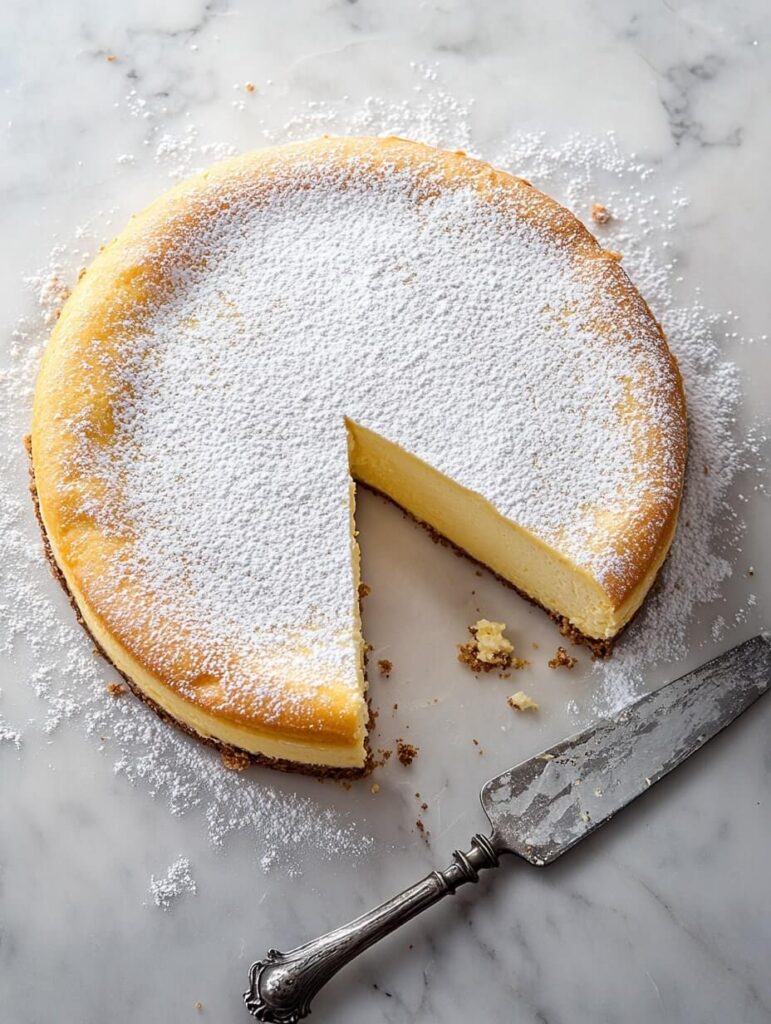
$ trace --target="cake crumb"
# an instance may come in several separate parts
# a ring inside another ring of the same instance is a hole
[[[577,658],[568,654],[564,647],[559,646],[554,657],[548,663],[548,667],[552,669],[563,667],[571,669],[577,664]]]
[[[360,600],[362,600],[369,596],[371,592],[371,588],[367,583],[361,582],[358,587],[358,595]]]
[[[598,224],[606,224],[612,219],[610,211],[603,204],[595,202],[592,206],[591,211],[591,216],[593,221]]]
[[[227,770],[235,772],[242,772],[250,765],[250,757],[244,752],[231,749],[223,749],[221,752],[221,759],[224,766]]]
[[[199,1000],[197,1000],[194,1004],[194,1009],[201,1011],[203,1008],[203,1003]]]
[[[115,698],[122,696],[127,692],[127,688],[124,684],[116,682],[111,682],[106,685],[106,692],[111,696]]]
[[[373,759],[372,764],[372,769],[383,767],[390,758],[393,752],[389,749],[379,748],[377,752],[379,756]]]
[[[380,789],[380,785],[377,783],[373,783],[370,788],[371,794],[375,794],[379,793]]]
[[[406,767],[410,766],[417,755],[419,748],[412,744],[404,741],[401,737],[396,740],[396,752],[399,762]]]
[[[105,59],[109,62],[114,62],[118,59],[117,58],[116,54],[112,53],[110,53],[106,55]]]
[[[392,662],[388,659],[381,659],[377,662],[380,673],[386,678],[390,677],[391,672],[393,667]]]
[[[538,710],[539,705],[523,691],[519,691],[507,697],[507,702],[509,706],[518,711]]]
[[[244,88],[247,93],[254,93],[256,90],[256,85],[250,81],[245,83]]]
[[[475,672],[489,672],[494,669],[504,669],[524,666],[513,664],[522,660],[513,658],[513,644],[503,635],[507,624],[481,619],[468,628],[473,640],[458,646],[458,660]]]

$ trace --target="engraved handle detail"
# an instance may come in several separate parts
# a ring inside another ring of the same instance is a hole
[[[447,895],[453,894],[460,885],[478,881],[480,869],[499,866],[498,852],[489,837],[474,835],[469,852],[454,851],[452,864],[443,872],[435,871],[395,897],[349,923],[286,953],[271,948],[264,960],[255,962],[250,969],[249,988],[244,997],[247,1008],[256,1019],[271,1024],[295,1024],[309,1013],[311,1001],[318,991],[342,968],[370,946]]]

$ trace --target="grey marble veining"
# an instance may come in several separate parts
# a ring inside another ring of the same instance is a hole
[[[263,122],[278,130],[298,103],[383,96],[394,103],[412,96],[413,62],[436,63],[459,97],[471,100],[476,144],[483,153],[514,126],[548,132],[553,139],[615,130],[620,145],[658,166],[662,182],[681,186],[691,200],[675,239],[684,295],[699,287],[707,308],[740,312],[743,333],[760,337],[768,328],[766,237],[771,229],[766,180],[770,157],[771,40],[765,3],[564,0],[546,5],[458,0],[442,4],[401,2],[153,3],[33,1],[6,6],[0,17],[0,180],[3,251],[1,362],[14,324],[30,302],[19,281],[46,262],[51,246],[88,221],[102,222],[107,236],[169,182],[169,165],[137,161],[148,132],[140,109],[126,113],[130,90],[164,111],[164,122],[178,139],[193,122],[204,141],[225,141],[240,149],[260,142]],[[378,794],[291,778],[269,782],[351,812],[376,842],[357,864],[307,854],[297,878],[280,865],[265,873],[250,835],[234,832],[220,849],[209,843],[200,813],[179,816],[113,771],[110,752],[76,726],[0,744],[0,1016],[7,1024],[245,1021],[240,997],[249,963],[272,945],[285,949],[355,916],[436,866],[485,824],[476,793],[487,777],[577,729],[567,702],[590,684],[584,676],[536,678],[546,715],[502,718],[480,699],[453,652],[478,606],[522,628],[545,649],[556,644],[553,628],[509,591],[430,540],[381,500],[364,494],[358,516],[366,579],[373,589],[365,605],[367,636],[396,667],[390,681],[377,680],[383,738],[404,735],[422,747],[412,769],[389,764]],[[517,1020],[527,1024],[641,1024],[648,1021],[760,1024],[771,1019],[771,882],[767,865],[771,829],[771,697],[608,825],[547,870],[513,862],[442,905],[350,967],[317,1001],[313,1018],[338,1024]],[[767,499],[756,499],[742,547],[755,568],[756,608],[723,647],[767,626],[771,600]],[[39,703],[24,681],[31,656],[22,641],[0,660],[0,712],[19,724],[40,713]],[[745,378],[747,421],[768,409],[769,348],[724,343]],[[148,887],[180,856],[188,857],[197,888],[161,910]],[[678,673],[717,652],[706,616],[702,639]],[[428,843],[417,832],[418,792],[427,803]],[[234,84],[257,84],[251,108]],[[743,583],[735,577],[724,588],[727,602]],[[52,600],[70,614],[50,582]],[[24,488],[21,475],[1,486]]]

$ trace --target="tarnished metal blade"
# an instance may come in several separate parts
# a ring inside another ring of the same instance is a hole
[[[736,647],[694,671],[645,696],[618,713],[485,783],[480,798],[492,825],[499,848],[509,850],[540,866],[557,858],[678,765],[729,724],[771,686],[771,642],[760,635]]]

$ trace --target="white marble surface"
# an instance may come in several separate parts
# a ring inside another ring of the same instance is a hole
[[[767,237],[771,44],[765,3],[564,0],[550,4],[389,2],[209,3],[181,0],[128,3],[35,1],[4,6],[0,47],[2,360],[7,360],[12,328],[33,301],[19,282],[46,262],[53,243],[72,239],[79,224],[96,221],[105,236],[168,183],[169,164],[141,159],[151,109],[178,140],[195,123],[201,140],[248,148],[310,100],[359,106],[367,96],[414,103],[415,62],[430,63],[461,102],[472,100],[475,147],[484,154],[515,126],[544,131],[557,144],[575,130],[595,136],[614,128],[623,151],[643,154],[667,189],[679,185],[692,200],[674,237],[684,297],[700,288],[707,308],[740,314],[738,332],[759,338],[768,327]],[[218,849],[210,844],[200,812],[176,816],[143,785],[113,774],[111,750],[71,721],[48,735],[36,727],[41,703],[27,683],[35,659],[28,638],[2,639],[0,712],[23,732],[20,748],[0,742],[0,1019],[9,1024],[245,1021],[240,995],[249,961],[271,945],[287,948],[370,907],[447,858],[484,824],[475,796],[482,780],[590,720],[592,679],[584,661],[572,677],[535,667],[526,685],[543,703],[538,717],[516,716],[477,683],[454,660],[454,646],[479,608],[550,651],[559,640],[550,623],[490,577],[481,577],[378,499],[364,495],[359,516],[366,579],[373,589],[364,611],[367,637],[396,667],[390,681],[374,680],[381,743],[403,734],[422,748],[410,770],[391,763],[379,777],[381,793],[251,771],[245,783],[305,794],[375,840],[356,861],[302,849],[300,873],[280,863],[264,873],[254,833],[232,833]],[[672,777],[559,863],[543,872],[515,863],[462,892],[354,964],[319,999],[313,1016],[322,1021],[380,1024],[516,1020],[528,1024],[641,1024],[649,1021],[758,1024],[771,1018],[771,884],[767,855],[771,836],[771,703],[765,701]],[[737,628],[713,641],[709,627],[716,614],[746,599],[747,576],[738,570],[696,624],[686,667],[770,624],[769,499],[754,494],[741,508],[750,525],[736,563],[754,564],[756,601]],[[728,338],[724,349],[743,371],[745,394],[738,430],[768,410],[769,349],[761,340],[749,346]],[[148,886],[181,855],[188,858],[197,887],[163,911],[153,904]],[[40,586],[62,618],[72,614],[39,564]],[[427,802],[428,844],[416,831],[417,791]],[[22,458],[1,486],[23,491]],[[660,664],[650,678],[661,681],[675,670]],[[35,534],[27,520],[12,527]]]

